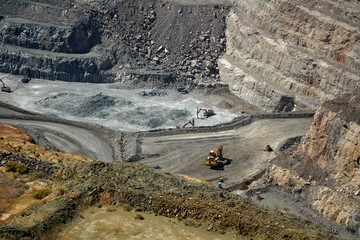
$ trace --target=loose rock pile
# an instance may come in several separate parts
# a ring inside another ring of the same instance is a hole
[[[204,226],[210,231],[216,231],[221,233],[234,232],[243,237],[250,238],[269,239],[284,238],[301,239],[305,236],[309,239],[335,239],[335,237],[313,225],[296,217],[286,215],[256,206],[238,196],[233,195],[209,185],[193,181],[189,181],[182,177],[162,172],[140,164],[117,163],[111,164],[98,162],[89,164],[80,163],[68,166],[54,174],[54,179],[57,185],[70,191],[54,200],[26,211],[26,215],[0,227],[0,236],[6,234],[10,237],[18,239],[28,235],[35,239],[42,235],[54,225],[60,226],[60,224],[69,221],[74,215],[77,209],[96,204],[100,207],[104,205],[111,205],[120,207],[126,204],[138,211],[151,211],[156,214],[179,219],[193,226]],[[31,222],[32,224],[23,225],[19,222]]]
[[[52,163],[41,161],[34,158],[28,157],[25,156],[20,154],[8,153],[0,151],[0,166],[5,166],[7,162],[14,161],[16,162],[25,164],[27,166],[29,173],[37,172],[41,172],[41,176],[44,178],[47,178],[53,174],[57,167]]]
[[[225,34],[225,18],[229,8],[225,5],[205,5],[201,6],[189,5],[184,5],[172,3],[158,3],[154,1],[140,1],[136,4],[125,1],[122,5],[122,7],[117,9],[119,18],[124,22],[126,30],[121,38],[131,46],[137,52],[148,60],[151,64],[165,67],[176,70],[192,78],[203,78],[218,79],[217,58],[224,52],[226,43]],[[129,14],[128,9],[134,9]]]
[[[115,1],[111,0],[103,2],[94,1],[76,2],[70,0],[66,4],[52,3],[59,6],[48,5],[46,11],[54,15],[33,12],[31,16],[19,13],[19,5],[23,4],[25,8],[40,9],[45,6],[40,1],[9,3],[0,1],[0,15],[4,14],[5,20],[0,22],[0,41],[6,44],[0,48],[0,71],[40,78],[72,81],[105,82],[114,81],[118,73],[126,75],[128,70],[143,71],[147,72],[154,69],[175,72],[184,76],[189,80],[195,79],[212,82],[219,80],[218,58],[225,50],[225,19],[230,7],[226,2],[222,4],[202,4],[166,2],[138,0]],[[11,18],[18,15],[26,19]],[[42,16],[47,24],[42,23]],[[40,55],[39,49],[44,50]],[[125,77],[120,81],[126,81]]]

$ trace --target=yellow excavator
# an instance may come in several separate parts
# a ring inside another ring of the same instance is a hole
[[[222,152],[223,148],[223,146],[219,146],[216,150],[217,151],[212,150],[210,151],[208,156],[204,164],[208,166],[210,166],[210,168],[215,169],[223,168],[224,164],[223,160],[224,160]]]
[[[1,87],[1,91],[4,92],[8,92],[8,93],[12,92],[10,87],[6,87],[4,82],[0,79],[0,83],[1,82],[3,86]]]
[[[209,110],[202,108],[198,109],[197,110],[197,118],[199,118],[198,115],[202,110],[203,112],[203,116],[207,118],[208,117],[215,115],[215,114],[214,110],[210,109]]]

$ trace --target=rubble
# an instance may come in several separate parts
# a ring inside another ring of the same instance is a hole
[[[67,195],[29,209],[25,216],[16,218],[7,224],[0,227],[0,236],[6,234],[10,238],[15,238],[19,239],[28,236],[35,238],[42,236],[54,225],[60,226],[61,222],[68,222],[77,213],[76,208],[94,204],[120,206],[126,204],[139,211],[150,211],[156,214],[190,222],[195,225],[208,226],[208,231],[227,232],[234,232],[244,237],[266,237],[275,238],[287,235],[295,239],[299,239],[303,237],[335,239],[335,237],[320,229],[293,216],[285,216],[264,208],[260,208],[241,198],[227,193],[220,189],[196,182],[189,181],[182,177],[161,172],[140,164],[131,164],[119,163],[113,164],[97,163],[77,164],[66,167],[59,172],[54,174],[55,182],[71,191]],[[25,221],[33,224],[18,224]],[[305,224],[307,229],[302,229]],[[279,224],[285,227],[279,228]]]
[[[5,166],[7,162],[12,161],[25,164],[26,165],[29,172],[30,173],[37,172],[41,172],[41,176],[44,178],[48,178],[49,177],[53,174],[56,169],[56,165],[55,167],[53,163],[42,161],[37,160],[37,159],[26,156],[20,154],[8,153],[1,151],[0,152],[0,166]]]

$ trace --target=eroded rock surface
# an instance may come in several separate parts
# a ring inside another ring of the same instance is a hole
[[[360,47],[359,14],[360,6],[358,1],[279,1],[250,0],[246,1],[237,1],[227,18],[227,25],[226,36],[227,42],[226,55],[219,60],[220,74],[222,81],[228,84],[236,95],[266,110],[273,110],[282,102],[284,97],[293,99],[293,107],[282,108],[276,110],[284,111],[306,108],[314,109],[323,101],[335,98],[345,93],[351,92],[359,87],[360,77],[360,66],[359,61]]]
[[[327,102],[319,108],[315,115],[313,124],[308,132],[303,138],[299,146],[291,148],[289,151],[279,155],[272,161],[268,171],[268,181],[292,189],[299,198],[308,201],[312,208],[332,220],[337,222],[351,232],[360,236],[360,177],[359,173],[360,167],[360,95],[347,95],[341,98]]]
[[[137,77],[147,80],[167,81],[166,76],[173,78],[171,72],[181,75],[184,79],[199,79],[217,81],[219,77],[217,64],[217,60],[224,51],[226,42],[225,35],[225,20],[231,4],[227,1],[194,2],[190,1],[147,1],[143,0],[131,1],[77,1],[53,2],[49,4],[39,0],[35,1],[11,1],[1,0],[0,5],[0,67],[0,71],[4,72],[54,80],[98,82],[121,81],[127,81]]]
[[[360,76],[360,43],[359,20],[360,6],[358,1],[313,1],[309,0],[293,1],[267,1],[263,0],[231,1],[224,0],[204,1],[175,0],[171,1],[141,0],[78,1],[70,0],[63,2],[56,1],[49,4],[42,1],[15,1],[0,0],[0,71],[40,78],[70,81],[105,82],[115,81],[130,84],[148,85],[154,82],[158,85],[169,85],[168,81],[181,83],[182,87],[189,85],[187,81],[214,83],[220,80],[228,85],[234,94],[250,103],[269,111],[290,111],[302,109],[314,109],[323,102],[359,88]]]

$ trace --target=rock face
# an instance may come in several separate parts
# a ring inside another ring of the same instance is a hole
[[[0,71],[40,78],[70,81],[104,82],[117,81],[126,81],[135,78],[139,75],[153,78],[154,71],[159,73],[160,78],[166,73],[170,71],[188,80],[200,79],[210,82],[218,81],[219,75],[217,60],[225,49],[225,20],[230,8],[229,2],[225,0],[199,1],[195,3],[183,0],[166,2],[152,0],[100,1],[54,1],[49,4],[41,0],[29,1],[16,1],[0,0]]]
[[[278,155],[271,163],[268,172],[268,181],[291,189],[298,197],[308,201],[312,208],[320,213],[344,226],[347,230],[360,236],[360,139],[360,94],[353,96],[347,95],[338,99],[326,102],[320,107],[315,115],[313,123],[310,130],[303,138],[299,146],[291,149],[283,154]]]
[[[221,81],[229,85],[233,93],[249,102],[266,110],[285,111],[304,109],[314,109],[322,102],[352,91],[359,87],[360,65],[359,1],[321,1],[303,0],[299,1],[265,0],[245,1],[213,0],[209,1],[201,0],[192,1],[184,0],[160,1],[153,0],[93,1],[80,0],[54,1],[50,4],[42,0],[28,1],[22,0],[16,1],[0,0],[0,71],[34,77],[72,81],[105,82],[119,81],[125,82],[138,76],[152,78],[155,71],[162,78],[163,72],[181,76],[179,79],[209,83]]]
[[[74,27],[60,26],[48,24],[26,21],[22,19],[7,19],[2,24],[0,31],[0,38],[4,44],[19,46],[26,48],[46,50],[54,52],[73,53],[82,53],[87,52],[94,46],[100,42],[100,36],[96,29],[91,29],[91,26],[81,25]]]
[[[107,70],[115,60],[109,53],[90,53],[81,55],[59,54],[51,52],[50,53],[40,50],[26,49],[18,47],[8,46],[4,45],[0,57],[0,72],[6,72],[18,75],[29,75],[35,78],[40,78],[53,80],[76,81],[80,82],[84,81],[89,82],[104,82],[104,78],[101,71]]]
[[[223,82],[228,83],[234,94],[266,110],[274,110],[283,97],[292,98],[294,102],[293,106],[297,109],[307,108],[314,109],[323,101],[336,98],[342,94],[347,93],[359,88],[360,76],[360,62],[358,57],[360,53],[360,32],[359,27],[360,5],[358,1],[317,1],[303,0],[299,1],[281,0],[268,1],[264,0],[246,0],[237,2],[228,16],[226,35],[227,42],[226,53],[219,61],[220,75]]]
[[[169,69],[175,69],[180,73],[193,78],[217,80],[218,76],[217,60],[224,51],[226,42],[225,37],[225,19],[229,11],[230,5],[227,1],[170,1],[139,0],[135,1],[125,1],[115,4],[116,11],[119,21],[123,23],[121,27],[126,28],[121,39],[129,45],[134,50],[154,65],[161,65]]]
[[[101,42],[100,35],[97,28],[92,26],[88,23],[81,22],[75,25],[69,25],[65,26],[57,24],[40,22],[16,18],[7,18],[0,22],[0,71],[21,75],[29,75],[32,77],[70,81],[102,82],[101,72],[109,69],[116,63],[117,59],[110,50],[106,50],[95,46]]]

